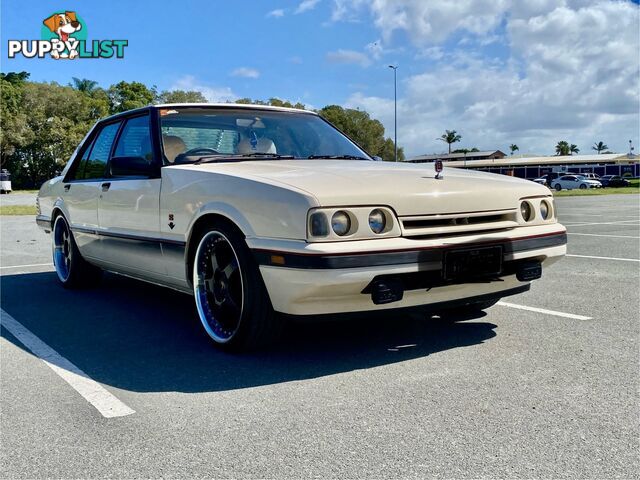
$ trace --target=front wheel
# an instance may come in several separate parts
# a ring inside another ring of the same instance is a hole
[[[561,191],[562,188],[560,184],[556,184],[555,186],[555,190],[557,191]]]
[[[584,184],[582,184],[578,187],[581,189],[585,189],[588,187]]]
[[[212,225],[204,231],[199,240],[193,262],[193,287],[196,306],[200,320],[206,332],[216,345],[224,350],[235,351],[255,348],[272,342],[279,335],[282,325],[282,320],[273,310],[257,265],[241,235],[234,228],[222,223]]]
[[[55,220],[52,232],[53,262],[58,277],[60,281],[65,288],[80,288],[94,285],[99,282],[102,275],[102,270],[90,264],[81,256],[72,233],[66,220],[63,215],[59,215]]]

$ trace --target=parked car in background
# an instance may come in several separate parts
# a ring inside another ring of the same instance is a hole
[[[604,175],[606,176],[600,177],[600,181],[603,187],[624,187],[629,186],[629,181],[618,175]]]
[[[10,181],[11,174],[6,169],[2,169],[0,172],[0,194],[9,193],[12,191],[12,187],[11,180]]]
[[[599,181],[586,178],[581,175],[564,175],[552,181],[551,188],[557,191],[564,189],[568,190],[579,189],[601,188],[602,185]]]
[[[595,180],[599,181],[600,180],[600,176],[594,173],[580,173],[578,175],[591,180]]]
[[[61,175],[43,184],[38,195],[38,225],[51,234],[54,264],[58,279],[67,288],[83,288],[96,282],[104,269],[192,294],[202,327],[220,349],[241,349],[266,343],[277,335],[286,314],[301,317],[413,307],[439,312],[485,310],[503,297],[526,291],[543,270],[566,254],[566,230],[557,220],[551,191],[520,178],[450,168],[438,173],[434,166],[376,161],[315,112],[274,107],[226,104],[177,104],[152,106],[126,112],[99,121],[73,155]]]

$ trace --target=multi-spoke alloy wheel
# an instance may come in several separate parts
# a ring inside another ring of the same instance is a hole
[[[52,231],[53,261],[58,278],[65,288],[83,288],[95,285],[101,279],[102,271],[98,268],[88,263],[81,255],[75,242],[72,232],[66,219],[63,215],[58,215],[55,219]]]
[[[64,283],[68,281],[71,269],[72,253],[70,232],[66,221],[62,215],[61,215],[56,218],[53,229],[53,261],[56,272],[60,280]]]
[[[243,235],[235,226],[223,221],[212,221],[204,226],[198,228],[194,234],[193,243],[195,254],[191,257],[192,277],[195,301],[200,320],[206,332],[218,347],[224,350],[233,351],[252,349],[266,345],[276,339],[282,330],[283,320],[280,315],[275,314],[257,264],[252,253],[247,246]]]
[[[244,298],[242,274],[237,255],[231,243],[227,237],[218,231],[210,231],[201,240],[196,253],[194,268],[194,290],[198,312],[204,327],[209,335],[218,343],[227,343],[237,332],[242,318]]]

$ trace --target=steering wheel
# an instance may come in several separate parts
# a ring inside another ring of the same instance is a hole
[[[203,154],[219,154],[219,152],[211,148],[203,147],[197,147],[192,149],[191,149],[181,154],[182,155],[186,157],[187,156]]]
[[[175,158],[173,163],[183,163],[185,159],[189,156],[194,155],[219,154],[219,152],[211,148],[203,147],[197,147],[189,150],[185,152],[178,154]]]

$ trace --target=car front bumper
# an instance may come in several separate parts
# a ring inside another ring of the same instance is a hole
[[[530,282],[526,280],[519,280],[517,272],[522,265],[538,264],[546,268],[566,254],[566,230],[560,223],[530,227],[521,227],[507,231],[461,236],[417,240],[404,237],[376,240],[323,243],[312,243],[266,239],[246,239],[257,261],[274,309],[279,312],[294,315],[319,315],[423,306],[438,306],[467,299],[484,299],[497,298],[526,289]],[[449,282],[442,280],[443,261],[446,251],[497,245],[503,247],[503,271],[498,275],[482,279],[472,278]],[[377,279],[387,279],[402,288],[402,299],[377,305],[371,292],[372,284],[376,284]]]

